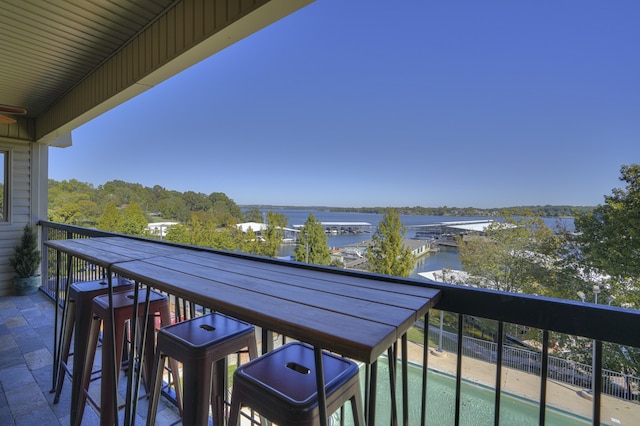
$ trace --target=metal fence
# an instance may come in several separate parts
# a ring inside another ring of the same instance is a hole
[[[548,356],[548,378],[560,382],[587,389],[592,389],[592,365],[580,363],[553,356]],[[622,399],[640,399],[640,378],[635,376],[609,370],[602,368],[602,393]],[[503,347],[502,366],[537,375],[541,374],[541,361],[542,353],[505,344]],[[470,337],[463,337],[462,347],[463,356],[496,364],[497,358],[497,343]],[[457,334],[442,330],[442,350],[457,354],[458,340]],[[429,331],[430,339],[438,342],[441,331],[437,327],[431,326]]]

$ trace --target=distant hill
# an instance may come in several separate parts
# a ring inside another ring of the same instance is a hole
[[[563,205],[557,206],[546,205],[542,206],[520,206],[493,208],[489,208],[485,209],[473,207],[423,207],[419,206],[413,207],[394,207],[400,214],[413,215],[456,216],[503,216],[505,212],[512,213],[526,212],[544,217],[557,218],[568,217],[572,217],[579,213],[585,213],[593,210],[596,206],[573,206]],[[242,208],[257,207],[263,210],[312,210],[338,212],[361,213],[373,213],[382,214],[386,207],[340,207],[318,206],[287,206],[265,205],[241,205]]]

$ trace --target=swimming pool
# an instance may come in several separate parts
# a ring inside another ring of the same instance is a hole
[[[455,405],[455,379],[451,376],[429,370],[427,381],[427,424],[454,425]],[[494,425],[494,404],[495,392],[488,387],[463,380],[461,390],[461,409],[460,424],[472,426]],[[539,418],[539,403],[503,393],[501,399],[500,423],[506,425],[537,426]],[[378,383],[376,417],[376,424],[389,425],[390,413],[387,361],[378,362]],[[418,366],[410,365],[408,370],[410,407],[409,408],[409,424],[414,425],[419,424],[421,413],[420,407],[422,370]],[[582,426],[591,424],[590,419],[582,418],[547,407],[545,424],[551,426]],[[350,408],[346,408],[348,413],[345,417],[345,424],[352,425]],[[399,417],[402,418],[402,406],[398,403]],[[361,368],[361,382],[364,383],[364,368]],[[398,383],[398,397],[401,398],[401,387]],[[336,414],[333,419],[338,420],[340,415]],[[339,425],[339,421],[333,424]]]

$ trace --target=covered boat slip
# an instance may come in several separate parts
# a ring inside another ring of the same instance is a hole
[[[203,306],[312,345],[319,351],[325,349],[373,366],[372,376],[375,381],[375,367],[378,357],[397,342],[417,320],[424,316],[440,297],[438,290],[395,280],[391,277],[362,273],[335,273],[332,269],[232,253],[193,248],[178,247],[154,242],[116,237],[101,237],[88,239],[60,240],[45,242],[49,247],[106,268],[110,275],[114,273]],[[321,419],[326,420],[323,377],[318,374]],[[375,415],[375,402],[369,406],[368,422],[373,422]]]

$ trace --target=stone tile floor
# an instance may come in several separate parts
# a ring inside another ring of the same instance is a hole
[[[71,385],[68,377],[63,389],[59,403],[53,404],[52,382],[55,305],[45,294],[39,292],[31,296],[0,296],[0,425],[23,425],[27,426],[69,424],[70,395]],[[179,417],[175,408],[164,405],[161,400],[161,407],[158,413],[157,424],[166,425],[174,423]],[[87,407],[81,424],[89,426],[99,424],[99,415],[93,410]],[[142,401],[138,408],[139,423],[144,425],[144,418],[140,417],[140,413],[146,414],[146,402]],[[98,390],[98,385],[94,382],[91,389]]]

